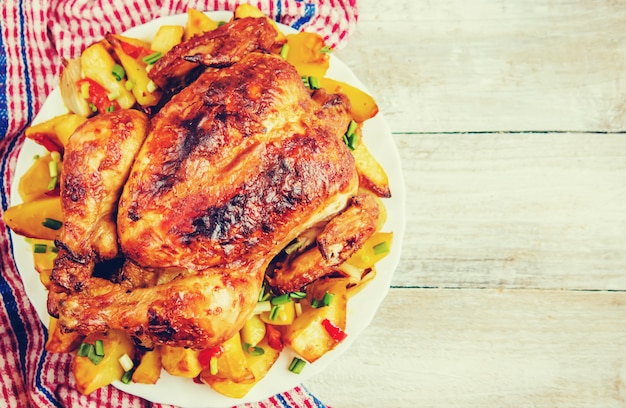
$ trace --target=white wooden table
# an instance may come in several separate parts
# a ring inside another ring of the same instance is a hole
[[[557,1],[455,0],[441,1],[413,0],[358,0],[360,23],[347,45],[336,53],[370,89],[390,125],[400,153],[407,190],[407,228],[400,262],[389,293],[371,325],[351,347],[323,373],[304,385],[332,407],[626,407],[626,3],[622,1],[565,0]]]

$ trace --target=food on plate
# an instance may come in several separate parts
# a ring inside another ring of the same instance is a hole
[[[317,34],[305,33],[285,35],[255,7],[239,6],[229,22],[215,22],[200,12],[189,10],[187,26],[161,26],[152,42],[113,33],[86,49],[78,60],[66,61],[61,80],[62,98],[70,112],[30,128],[26,133],[50,152],[37,158],[21,180],[19,192],[23,202],[8,209],[3,216],[9,228],[31,240],[35,266],[48,292],[49,352],[76,352],[73,368],[79,392],[87,393],[115,381],[157,384],[161,370],[207,384],[223,395],[241,399],[271,370],[286,346],[298,355],[288,369],[297,374],[346,339],[348,300],[376,275],[375,263],[389,253],[393,232],[382,232],[386,217],[384,198],[391,196],[385,171],[363,144],[362,123],[379,112],[374,100],[360,89],[324,77],[329,65],[329,50]]]

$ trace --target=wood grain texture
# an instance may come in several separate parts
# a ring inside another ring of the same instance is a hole
[[[400,154],[407,192],[406,229],[401,260],[392,280],[393,287],[368,330],[322,374],[304,384],[324,402],[335,407],[626,407],[626,168],[626,46],[626,1],[562,0],[557,1],[455,0],[444,2],[401,0],[390,2],[359,0],[359,22],[355,33],[337,55],[348,64],[376,98],[390,126]]]
[[[326,370],[305,385],[324,402],[336,408],[377,407],[622,407],[626,404],[626,335],[626,293],[543,290],[484,290],[392,289],[372,324],[347,352]]]
[[[622,78],[626,67],[626,31],[622,28],[626,17],[626,1],[567,0],[546,2],[539,0],[520,1],[458,0],[439,2],[404,0],[385,2],[359,1],[360,16],[356,31],[345,48],[336,54],[349,64],[377,98],[394,132],[491,131],[563,130],[570,131],[626,129],[626,83]]]

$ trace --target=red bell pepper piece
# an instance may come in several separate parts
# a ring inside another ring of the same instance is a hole
[[[222,345],[218,345],[201,351],[198,356],[198,360],[203,369],[206,369],[210,367],[210,362],[213,357],[219,357],[223,353],[224,349]]]
[[[347,334],[340,328],[335,325],[328,319],[324,319],[322,322],[322,325],[332,339],[336,342],[340,342],[344,340],[347,336]]]
[[[80,89],[83,83],[87,83],[89,86],[89,97],[87,98],[88,102],[92,103],[101,114],[107,111],[107,109],[112,109],[116,111],[120,109],[120,106],[116,100],[110,101],[107,95],[108,94],[107,90],[95,81],[89,78],[78,80],[77,85]]]
[[[273,326],[267,323],[266,328],[266,333],[268,344],[273,349],[278,351],[282,351],[284,345],[282,341],[280,331]]]

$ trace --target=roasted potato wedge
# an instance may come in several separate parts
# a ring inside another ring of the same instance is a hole
[[[212,19],[203,12],[193,8],[189,8],[187,12],[188,19],[186,25],[184,29],[184,40],[187,40],[192,37],[196,35],[204,32],[213,30],[218,27],[218,22]]]
[[[199,375],[202,370],[202,367],[198,360],[199,351],[188,348],[180,347],[174,347],[165,345],[161,347],[161,362],[163,369],[172,375],[188,378],[194,378]]]
[[[375,100],[370,95],[355,87],[346,83],[325,77],[320,80],[321,87],[330,93],[343,93],[349,98],[351,105],[350,111],[355,121],[361,123],[375,116],[379,110]]]
[[[53,267],[55,259],[57,255],[55,243],[51,240],[31,239],[30,241],[33,252],[33,258],[35,270],[39,273],[41,282],[47,289],[50,284],[50,277]]]
[[[149,384],[155,384],[160,377],[161,369],[162,369],[160,347],[155,347],[155,348],[144,353],[141,357],[140,361],[132,375],[132,381],[136,383]]]
[[[356,168],[359,175],[359,182],[360,188],[368,190],[372,192],[379,197],[387,198],[391,196],[391,192],[388,177],[386,172],[382,166],[371,153],[365,144],[360,139],[352,152],[355,159]]]
[[[87,118],[73,113],[68,113],[60,115],[36,125],[31,126],[25,130],[25,136],[30,139],[41,145],[50,151],[54,151],[63,152],[64,147],[67,143],[69,138],[80,124],[82,124]]]
[[[91,79],[103,87],[112,97],[111,99],[117,102],[122,109],[126,109],[130,108],[135,104],[136,100],[132,93],[126,89],[125,85],[126,81],[123,79],[119,81],[111,74],[116,63],[103,42],[98,42],[85,49],[81,55],[81,73],[82,77]]]
[[[273,25],[277,32],[276,39],[276,43],[282,43],[286,41],[286,37],[278,27],[275,21],[267,17],[261,10],[254,6],[249,4],[241,4],[235,9],[234,14],[234,19],[239,19],[248,17],[261,18],[267,18],[269,22]]]
[[[162,25],[157,31],[154,37],[150,46],[151,50],[160,52],[164,54],[171,50],[175,46],[181,43],[185,30],[184,26],[174,25]]]
[[[293,65],[301,76],[313,76],[319,78],[324,77],[329,67],[330,59],[327,53],[323,52],[325,46],[323,38],[319,34],[302,31],[296,34],[290,34],[286,36],[289,47],[286,60]]]
[[[293,323],[282,330],[282,340],[305,359],[310,362],[316,361],[326,353],[336,347],[339,343],[329,332],[325,324],[327,323],[344,332],[346,324],[347,296],[346,287],[349,283],[348,279],[335,278],[331,279],[324,279],[316,281],[307,288],[307,301],[303,306],[303,313],[295,319]],[[334,299],[326,306],[311,308],[311,302],[322,300],[326,293],[332,294]]]
[[[258,315],[252,315],[246,322],[240,331],[240,335],[242,343],[246,343],[252,346],[255,346],[262,341],[265,336],[266,332],[266,328],[265,321],[264,323]]]
[[[50,172],[50,163],[53,159],[50,154],[46,154],[37,158],[33,164],[24,174],[20,179],[18,183],[18,192],[24,203],[38,199],[57,195],[58,191],[54,194],[56,186],[56,181],[51,179]],[[60,160],[56,163],[57,173],[60,175],[62,168],[62,161]]]
[[[253,355],[249,353],[245,353],[246,366],[251,372],[253,376],[253,381],[247,382],[236,382],[228,378],[211,375],[210,370],[205,370],[201,373],[200,378],[203,382],[211,386],[217,392],[223,395],[233,398],[242,398],[266,375],[279,357],[280,352],[270,347],[265,339],[256,345],[263,350],[263,354],[257,354]]]
[[[371,236],[362,247],[345,262],[359,268],[364,269],[371,268],[382,259],[389,254],[393,239],[393,232],[378,232]]]
[[[76,381],[76,388],[83,394],[89,394],[95,390],[122,378],[124,371],[118,359],[127,353],[132,359],[134,352],[134,346],[132,342],[125,332],[118,330],[111,330],[106,333],[99,333],[88,336],[83,340],[83,343],[95,344],[96,340],[102,340],[104,347],[104,355],[101,361],[97,365],[92,362],[89,357],[76,355],[73,361],[73,371]]]
[[[42,198],[10,207],[4,212],[3,217],[6,225],[16,233],[29,238],[36,238],[49,240],[53,240],[57,237],[59,230],[45,226],[46,219],[62,222],[63,218],[60,196]]]

